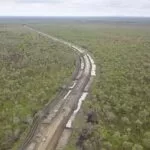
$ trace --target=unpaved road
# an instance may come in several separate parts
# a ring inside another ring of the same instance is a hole
[[[80,55],[80,67],[78,71],[78,73],[74,81],[72,81],[71,85],[68,89],[64,96],[58,102],[54,107],[50,109],[48,113],[42,121],[38,127],[37,131],[34,134],[33,138],[28,142],[21,147],[21,150],[55,150],[58,143],[63,132],[65,128],[70,129],[72,128],[72,123],[75,118],[76,115],[80,108],[83,101],[86,97],[88,95],[88,91],[92,82],[93,78],[96,74],[96,67],[94,62],[90,55],[84,50],[81,48],[73,44],[60,39],[58,39],[54,37],[42,32],[35,29],[26,25],[23,26],[39,34],[43,36],[51,39],[57,42],[59,42],[68,46],[75,51]]]

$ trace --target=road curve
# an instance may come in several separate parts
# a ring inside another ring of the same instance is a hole
[[[80,67],[77,75],[70,85],[71,85],[67,90],[63,96],[52,108],[48,110],[48,112],[40,122],[37,128],[37,130],[32,133],[33,136],[25,141],[19,150],[55,150],[59,140],[65,128],[70,129],[72,128],[72,123],[74,120],[76,115],[80,109],[82,103],[85,99],[87,97],[90,86],[93,80],[93,77],[96,76],[96,66],[93,59],[92,58],[87,52],[87,51],[73,44],[58,38],[52,36],[37,30],[27,25],[24,25],[24,27],[37,33],[43,36],[51,39],[54,41],[59,42],[66,45],[75,51],[80,55]]]

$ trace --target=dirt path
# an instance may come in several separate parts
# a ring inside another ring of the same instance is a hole
[[[58,142],[60,143],[58,147],[57,146],[57,150],[60,150],[67,142],[70,135],[70,131],[68,130],[72,128],[72,123],[74,120],[76,115],[80,109],[82,103],[85,99],[88,94],[88,89],[89,89],[92,82],[91,82],[93,78],[96,74],[96,67],[94,61],[91,57],[86,51],[79,47],[73,44],[54,37],[44,33],[26,25],[23,26],[43,36],[51,39],[55,41],[59,42],[68,46],[79,54],[83,54],[81,55],[80,56],[80,67],[78,71],[78,73],[75,79],[72,83],[64,97],[60,99],[56,105],[51,109],[50,108],[49,112],[38,126],[38,128],[33,137],[26,145],[21,148],[21,150],[52,150],[56,149]],[[60,140],[61,134],[63,138]],[[67,127],[67,130],[64,129]]]

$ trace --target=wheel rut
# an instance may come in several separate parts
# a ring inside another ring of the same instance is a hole
[[[72,128],[72,123],[81,107],[82,103],[86,98],[88,94],[89,89],[92,83],[94,76],[96,76],[96,66],[93,59],[92,58],[87,52],[87,51],[73,44],[58,38],[52,36],[37,30],[27,25],[24,25],[24,27],[43,36],[51,39],[55,41],[66,45],[76,52],[80,59],[80,64],[77,72],[75,76],[68,87],[65,90],[61,91],[61,93],[57,100],[52,103],[54,104],[50,104],[45,108],[43,108],[47,110],[41,115],[41,117],[37,119],[40,120],[32,125],[37,127],[32,129],[31,130],[24,142],[21,146],[19,150],[61,150],[67,143],[68,139],[70,136]],[[64,138],[59,138],[62,137]]]

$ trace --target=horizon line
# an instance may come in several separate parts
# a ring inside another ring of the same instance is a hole
[[[61,18],[66,17],[70,18],[70,17],[74,18],[79,17],[84,17],[84,18],[89,17],[93,18],[96,17],[110,17],[115,18],[113,17],[117,18],[121,17],[122,18],[150,18],[150,16],[43,16],[45,15],[42,16],[38,15],[40,16],[36,16],[32,15],[34,16],[30,16],[26,15],[28,16],[22,15],[23,16],[11,15],[13,16],[9,15],[11,16],[7,15],[5,16],[4,14],[4,16],[0,16],[1,17],[30,17],[28,18],[33,17],[43,17],[41,18],[53,17],[58,18],[56,17]]]

